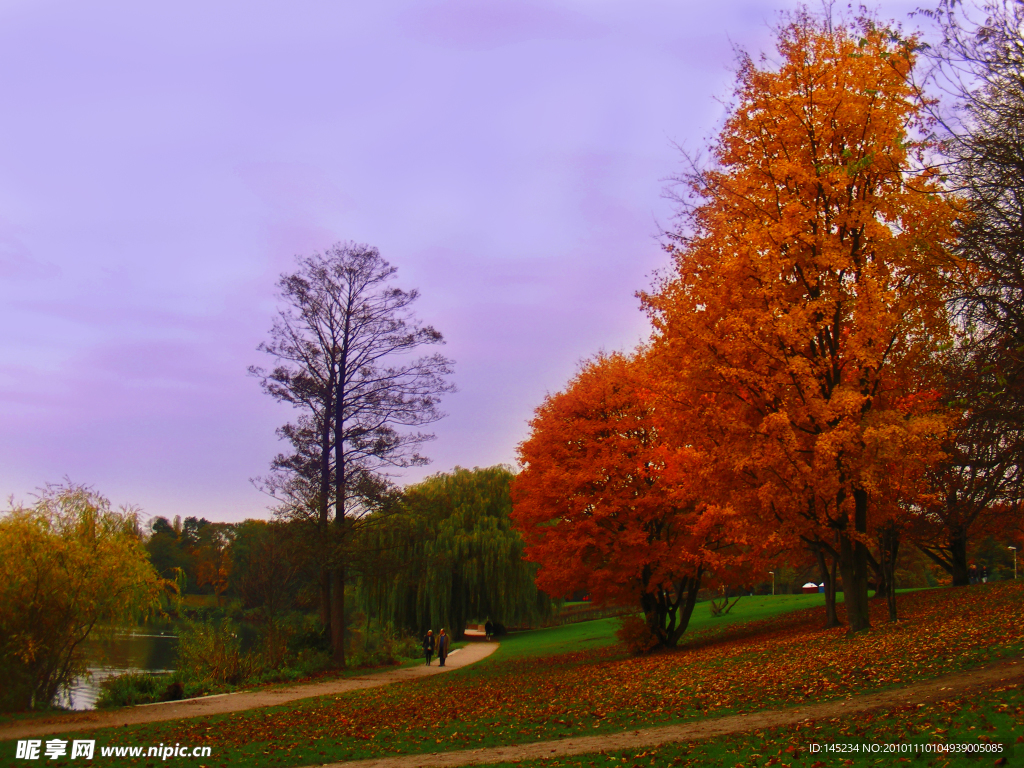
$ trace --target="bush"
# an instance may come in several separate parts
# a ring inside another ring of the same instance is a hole
[[[297,624],[295,630],[288,639],[288,651],[293,654],[300,654],[313,651],[329,654],[331,650],[327,629],[321,624],[319,620],[312,617],[303,617]]]
[[[105,708],[127,706],[157,701],[166,688],[170,678],[166,676],[160,676],[139,672],[130,672],[109,678],[100,683],[101,692],[96,702],[96,708]]]
[[[330,654],[320,649],[323,644],[321,631],[300,617],[293,617],[293,622],[281,622],[257,628],[249,624],[239,624],[223,617],[188,622],[180,633],[178,653],[178,669],[173,678],[182,682],[187,696],[198,695],[238,685],[293,681],[314,675],[333,666]]]
[[[413,636],[401,634],[389,626],[385,626],[377,633],[352,632],[350,646],[350,665],[356,667],[368,667],[396,665],[404,658],[418,658],[421,654],[421,643]]]
[[[239,628],[228,619],[208,619],[186,623],[179,637],[178,658],[178,676],[194,684],[205,687],[227,684],[236,685],[263,672],[267,666],[261,653],[251,651],[243,652],[239,638]]]
[[[660,642],[657,636],[644,619],[636,615],[627,615],[620,618],[619,622],[620,626],[616,633],[617,638],[626,645],[628,652],[635,656],[646,654],[658,646]]]
[[[405,634],[400,636],[396,642],[395,649],[396,654],[402,658],[413,659],[420,658],[423,654],[421,641],[415,636]]]
[[[723,616],[728,614],[742,595],[737,595],[730,603],[730,599],[725,592],[720,596],[712,597],[709,602],[709,607],[711,615],[715,617]]]

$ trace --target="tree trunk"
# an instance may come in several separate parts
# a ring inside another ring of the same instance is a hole
[[[868,550],[860,539],[852,539],[844,534],[840,540],[841,565],[844,587],[844,600],[850,632],[854,633],[870,629],[870,622],[868,592]],[[855,489],[854,494],[854,526],[856,534],[864,535],[867,531],[867,512],[868,494],[862,489]]]
[[[836,566],[835,559],[831,558],[830,568],[826,561],[826,555],[820,544],[812,544],[811,548],[817,560],[821,577],[825,589],[826,629],[841,625],[836,608]]]
[[[662,647],[674,648],[685,631],[693,612],[700,587],[702,570],[698,569],[696,577],[686,577],[677,585],[673,585],[673,595],[663,588],[655,594],[645,593],[642,602],[648,621],[658,638]]]
[[[331,571],[331,637],[332,655],[336,664],[343,668],[346,662],[345,658],[344,633],[345,599],[344,595],[345,575],[343,566],[339,564]]]
[[[967,539],[965,531],[959,529],[948,534],[946,546],[931,546],[919,543],[917,548],[952,576],[952,586],[969,586],[969,566],[967,558]]]
[[[320,460],[318,490],[318,519],[317,523],[320,547],[324,546],[329,536],[330,516],[331,476],[330,468],[331,438],[333,426],[335,394],[334,368],[332,364],[329,372],[327,384],[323,395],[324,405],[323,422],[320,426]],[[331,572],[322,563],[320,588],[321,610],[321,620],[330,640],[332,636],[331,605]]]
[[[897,611],[896,594],[895,575],[896,564],[900,543],[898,534],[894,531],[892,535],[891,548],[889,567],[887,598],[890,622],[895,622],[898,620]]]
[[[841,622],[838,617],[837,608],[837,598],[838,584],[837,569],[838,565],[837,561],[833,556],[830,566],[830,579],[826,586],[826,599],[827,611],[829,605],[831,606],[832,618],[834,622],[833,626],[841,626]]]
[[[345,668],[345,640],[344,635],[345,613],[344,585],[345,579],[345,540],[346,508],[348,484],[347,467],[345,452],[345,390],[348,378],[347,357],[349,349],[352,316],[348,311],[345,316],[338,363],[334,402],[334,438],[333,445],[335,456],[334,469],[335,525],[337,537],[333,543],[332,552],[334,562],[334,580],[332,586],[332,652],[336,665]]]
[[[320,572],[320,599],[321,619],[322,625],[326,631],[328,636],[328,640],[330,640],[332,626],[331,625],[331,575],[330,570],[326,568],[322,568]]]
[[[969,565],[967,555],[967,537],[964,528],[957,528],[949,534],[949,551],[952,568],[951,574],[953,586],[969,586]]]
[[[874,599],[881,599],[886,597],[888,580],[884,563],[884,553],[886,545],[884,539],[884,532],[880,537],[879,545],[880,555],[881,559],[877,560],[868,551],[868,564],[875,577],[875,588]]]
[[[891,521],[883,528],[880,540],[880,554],[881,558],[880,569],[884,583],[884,594],[887,604],[890,622],[897,622],[897,612],[895,586],[895,569],[900,540],[899,532]]]

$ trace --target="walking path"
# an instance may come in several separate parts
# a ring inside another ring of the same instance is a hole
[[[94,710],[0,725],[0,740],[19,739],[69,732],[76,732],[108,727],[208,716],[279,705],[302,699],[342,693],[349,691],[376,687],[442,673],[474,663],[490,655],[500,643],[471,643],[450,653],[445,667],[440,667],[436,660],[429,667],[424,664],[317,683],[304,684],[278,688],[232,693],[179,701],[143,705],[112,711]]]
[[[955,697],[970,691],[1002,684],[1024,682],[1024,661],[1011,661],[976,670],[948,675],[896,689],[839,700],[804,705],[789,709],[765,711],[700,720],[677,725],[586,737],[575,737],[503,747],[430,754],[409,755],[327,764],[321,768],[444,768],[567,756],[608,751],[644,749],[672,742],[701,740],[725,735],[794,724],[810,720],[824,720],[873,709],[915,704]]]

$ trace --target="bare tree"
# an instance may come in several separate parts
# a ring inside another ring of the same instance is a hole
[[[942,129],[948,184],[964,201],[956,249],[968,268],[956,303],[963,332],[961,347],[951,353],[945,392],[962,419],[946,450],[948,459],[932,478],[944,501],[927,513],[934,535],[918,542],[923,551],[952,574],[954,584],[967,584],[967,539],[978,533],[985,518],[1019,509],[1024,456],[1024,4],[1016,0],[939,0],[937,8],[920,12],[935,22],[940,42],[926,51],[933,65],[929,74],[932,86],[951,98],[936,103],[935,115]]]
[[[965,262],[974,268],[966,278],[959,306],[970,346],[978,359],[992,366],[986,383],[999,389],[985,392],[985,405],[995,415],[1022,424],[1024,412],[1024,4],[1013,0],[985,0],[979,3],[965,3],[960,0],[941,0],[935,10],[923,12],[936,23],[942,42],[928,50],[933,64],[929,78],[951,97],[949,110],[935,112],[946,134],[943,138],[950,187],[961,196],[966,209],[960,219],[958,249]]]
[[[422,347],[444,343],[441,333],[415,319],[410,308],[419,296],[417,290],[405,291],[392,285],[396,270],[374,248],[365,245],[341,243],[323,253],[300,258],[297,272],[281,276],[278,285],[283,306],[270,329],[270,339],[259,348],[276,359],[274,369],[250,368],[268,394],[301,410],[298,419],[278,430],[291,444],[293,453],[276,457],[267,490],[290,498],[295,513],[312,520],[321,536],[322,580],[322,610],[337,663],[344,664],[344,589],[353,529],[393,469],[428,463],[418,448],[434,436],[415,429],[440,419],[439,397],[455,388],[444,379],[451,373],[451,361],[439,354],[414,356]]]

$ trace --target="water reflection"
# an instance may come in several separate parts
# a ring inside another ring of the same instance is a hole
[[[83,645],[90,674],[81,678],[66,692],[60,695],[57,702],[62,706],[77,710],[94,709],[102,680],[130,671],[140,671],[160,674],[169,673],[175,669],[178,639],[171,625],[118,630],[104,638],[98,636],[88,638]]]

